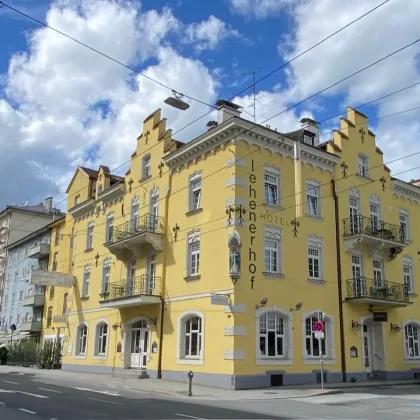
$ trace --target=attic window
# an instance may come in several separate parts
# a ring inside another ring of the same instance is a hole
[[[97,189],[97,193],[100,194],[103,190],[103,186],[101,185],[99,185]]]
[[[303,142],[306,144],[313,145],[313,138],[309,136],[305,135],[304,134]]]

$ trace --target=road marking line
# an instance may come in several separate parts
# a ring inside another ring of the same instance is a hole
[[[11,381],[3,380],[2,382],[10,384],[19,385],[19,383]]]
[[[36,414],[37,414],[36,412],[22,408],[20,408],[17,410],[24,412],[35,415]]]
[[[205,419],[198,417],[182,414],[177,413],[173,413],[174,415],[193,419],[205,420]]]
[[[75,387],[73,388],[78,390],[85,391],[86,391],[98,393],[107,395],[112,396],[122,396],[118,393],[114,393],[109,391],[103,391],[90,389],[84,388]]]
[[[0,389],[0,393],[14,393],[15,391],[10,390]]]
[[[6,405],[6,403],[2,402],[0,402],[0,405]]]
[[[88,398],[89,400],[100,401],[98,402],[103,402],[116,405],[122,405],[122,403],[113,402],[105,400],[93,398]]]
[[[37,394],[35,394],[27,392],[20,391],[16,391],[14,392],[20,393],[26,395],[32,396],[38,398],[45,399],[49,399],[49,396],[45,396]]]
[[[48,391],[46,392],[51,392],[59,394],[63,393],[62,392],[50,389],[42,388],[38,388],[39,390]]]

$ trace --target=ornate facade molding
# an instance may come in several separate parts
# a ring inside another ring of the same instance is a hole
[[[224,329],[224,335],[227,336],[242,336],[246,335],[246,327],[242,326],[225,326]]]
[[[224,360],[242,360],[246,359],[246,354],[245,350],[225,350],[224,353]]]
[[[392,188],[392,192],[397,196],[402,197],[406,199],[411,203],[420,204],[420,188],[405,182],[396,179],[392,179],[391,184]]]

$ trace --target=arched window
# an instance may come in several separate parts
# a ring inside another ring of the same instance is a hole
[[[97,324],[95,334],[95,350],[94,354],[98,356],[103,356],[107,354],[108,338],[109,327],[107,323],[103,321]]]
[[[88,328],[85,324],[82,324],[78,326],[76,338],[77,336],[76,349],[76,355],[86,355],[87,344],[87,340]]]
[[[261,355],[265,357],[283,357],[287,355],[286,335],[287,323],[280,313],[270,312],[260,316],[259,321],[259,342]]]
[[[420,351],[419,328],[417,324],[410,323],[405,326],[405,351],[407,359],[416,359],[420,358]]]
[[[204,338],[204,320],[202,315],[198,313],[186,313],[185,315],[180,317],[178,327],[179,334],[178,339],[178,363],[191,363],[193,364],[202,363],[204,351],[203,352]]]
[[[147,178],[151,176],[151,156],[149,155],[145,155],[147,156],[143,157],[142,164],[142,178]]]

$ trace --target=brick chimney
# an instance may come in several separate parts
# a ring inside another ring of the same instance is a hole
[[[51,212],[52,211],[52,207],[53,197],[48,197],[45,199],[45,203],[44,205],[45,209],[47,212]]]

